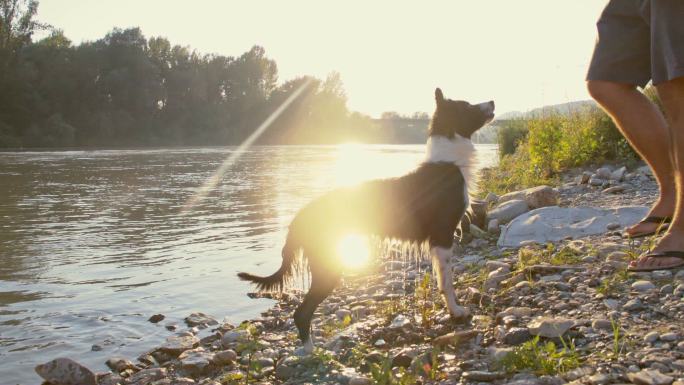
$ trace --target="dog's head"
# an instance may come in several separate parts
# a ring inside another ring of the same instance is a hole
[[[435,89],[436,109],[430,124],[429,133],[430,136],[442,136],[452,139],[457,134],[465,138],[470,138],[473,133],[491,121],[494,117],[494,112],[495,106],[493,101],[473,105],[465,101],[457,101],[445,98],[440,88]]]

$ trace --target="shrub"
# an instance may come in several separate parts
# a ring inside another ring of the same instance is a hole
[[[557,182],[559,173],[572,168],[613,160],[632,161],[639,159],[626,140],[617,129],[609,116],[597,107],[591,106],[566,113],[550,112],[510,121],[501,128],[499,139],[500,162],[498,166],[483,170],[480,182],[480,190],[484,195],[488,192],[503,193],[532,186]]]
[[[506,155],[513,154],[520,143],[526,140],[528,132],[527,120],[522,118],[516,118],[504,122],[499,129],[497,135],[497,141],[499,145],[499,154],[502,159]]]

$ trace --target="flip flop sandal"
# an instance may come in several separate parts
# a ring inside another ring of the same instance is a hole
[[[636,224],[641,224],[650,223],[659,224],[657,230],[652,232],[647,232],[632,234],[626,233],[628,232],[623,232],[622,237],[625,238],[629,238],[633,239],[637,238],[641,238],[649,236],[654,235],[658,232],[661,232],[667,229],[669,225],[672,221],[672,217],[649,216],[643,219]]]
[[[644,258],[648,257],[653,258],[678,258],[682,261],[679,264],[671,266],[659,266],[641,267],[643,268],[629,266],[627,269],[628,271],[637,272],[643,272],[659,270],[666,270],[684,267],[684,251],[667,251],[663,252],[645,254],[639,258]]]

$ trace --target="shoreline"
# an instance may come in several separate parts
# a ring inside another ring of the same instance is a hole
[[[649,238],[641,242],[622,239],[617,226],[586,238],[561,240],[552,247],[529,242],[519,248],[499,249],[494,227],[491,234],[475,226],[470,239],[454,256],[454,282],[459,303],[467,305],[473,316],[467,324],[452,322],[430,277],[430,262],[407,263],[403,260],[382,260],[374,274],[349,278],[319,307],[313,323],[317,350],[307,357],[296,355],[298,344],[290,315],[299,300],[297,293],[279,296],[274,306],[260,316],[239,325],[221,324],[198,313],[188,321],[188,328],[169,338],[166,343],[140,355],[137,363],[124,358],[109,360],[113,373],[98,376],[98,385],[196,384],[209,385],[246,383],[249,374],[251,384],[442,384],[471,383],[560,385],[565,383],[598,385],[614,383],[684,385],[684,269],[646,273],[626,273],[626,263],[648,245]],[[611,186],[582,183],[582,169],[564,174],[558,192],[558,207],[650,205],[658,188],[645,171],[629,171]]]

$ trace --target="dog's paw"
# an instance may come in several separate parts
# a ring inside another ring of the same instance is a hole
[[[297,356],[307,356],[313,353],[314,349],[314,345],[312,340],[310,339],[304,343],[302,347],[298,348],[293,353]]]
[[[470,316],[470,312],[467,308],[460,306],[457,305],[450,307],[449,311],[450,311],[451,316],[454,320],[461,321],[467,320]]]

